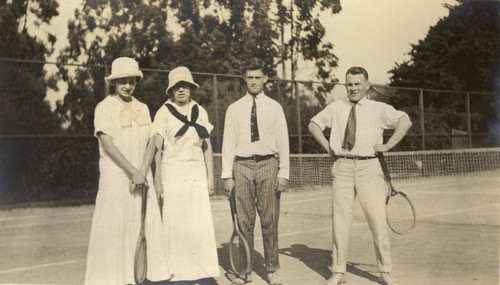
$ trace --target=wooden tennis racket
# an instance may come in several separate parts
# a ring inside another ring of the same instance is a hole
[[[146,280],[147,270],[147,243],[145,233],[145,221],[147,201],[147,193],[148,189],[146,185],[137,185],[136,191],[141,191],[142,204],[141,207],[141,227],[139,237],[136,248],[134,262],[134,272],[135,281],[138,285],[142,283]]]
[[[386,200],[386,218],[389,228],[395,233],[401,235],[407,234],[413,230],[416,225],[417,219],[415,208],[410,198],[404,192],[396,190],[393,186],[385,159],[382,153],[378,151],[377,155],[384,173],[385,179],[389,187],[388,194]]]
[[[234,274],[241,277],[250,272],[250,249],[247,241],[245,236],[240,229],[235,200],[234,188],[229,198],[232,218],[233,224],[233,232],[230,239],[229,243],[229,247],[230,263]]]

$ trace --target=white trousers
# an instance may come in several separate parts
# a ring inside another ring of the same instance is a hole
[[[372,233],[378,269],[381,272],[390,272],[392,268],[388,227],[386,223],[385,200],[388,193],[388,186],[384,179],[384,176],[378,159],[358,160],[346,159],[340,158],[333,164],[332,169],[333,180],[332,185],[332,218],[333,240],[332,254],[333,260],[332,271],[335,272],[345,273],[346,269],[348,246],[354,203],[357,196],[363,210],[370,229]]]

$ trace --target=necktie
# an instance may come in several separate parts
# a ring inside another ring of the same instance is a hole
[[[198,105],[195,104],[192,108],[191,113],[191,121],[187,120],[187,116],[183,115],[173,106],[167,103],[166,106],[169,111],[178,119],[184,123],[183,127],[180,128],[174,137],[183,136],[187,130],[190,126],[194,127],[200,138],[204,139],[209,137],[209,134],[206,128],[196,123],[199,115],[199,110]]]
[[[251,142],[259,141],[260,140],[258,127],[257,120],[257,114],[256,107],[255,96],[251,96],[253,97],[253,102],[251,112]]]
[[[356,123],[356,103],[358,102],[353,102],[354,104],[351,109],[348,119],[345,131],[342,147],[350,151],[354,147],[355,143]]]

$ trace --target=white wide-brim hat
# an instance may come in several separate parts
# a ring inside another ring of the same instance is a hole
[[[194,82],[193,78],[188,68],[183,66],[179,66],[170,71],[168,78],[169,84],[167,89],[166,90],[167,95],[169,91],[169,90],[178,83],[182,81],[192,84],[196,89],[200,86],[198,84]]]
[[[125,57],[120,57],[115,59],[112,63],[111,69],[111,73],[109,76],[105,77],[105,81],[108,83],[115,79],[130,77],[138,77],[142,78],[143,74],[139,68],[139,64],[133,58]]]

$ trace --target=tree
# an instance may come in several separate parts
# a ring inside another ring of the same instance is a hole
[[[418,44],[412,45],[412,49],[409,54],[411,59],[400,64],[390,71],[392,86],[419,87],[423,86],[433,89],[468,90],[493,92],[495,75],[499,57],[499,37],[498,14],[500,10],[500,2],[496,1],[472,0],[460,0],[461,4],[454,6],[446,5],[450,11],[448,16],[438,22],[435,26],[431,27],[425,40],[420,40]]]
[[[496,1],[466,0],[460,0],[458,6],[445,5],[449,10],[449,15],[438,22],[435,26],[431,27],[425,39],[414,45],[409,53],[411,59],[400,64],[391,70],[391,86],[398,87],[423,87],[429,89],[465,91],[477,91],[493,93],[495,89],[495,83],[500,56],[498,15],[500,11],[500,2]],[[466,130],[465,94],[442,94],[438,92],[426,93],[424,100],[425,104],[426,132],[450,134],[453,129]],[[490,132],[489,128],[497,119],[498,105],[492,103],[491,97],[471,93],[472,125],[472,132]],[[399,98],[391,98],[407,108],[418,108],[418,96],[411,96],[399,93]],[[437,147],[443,142],[437,142],[433,147]]]
[[[136,58],[142,68],[153,68],[170,69],[180,65],[188,66],[193,71],[232,74],[239,74],[242,60],[255,55],[266,62],[266,72],[272,77],[277,74],[276,69],[283,59],[282,55],[285,51],[278,30],[289,23],[295,22],[294,36],[288,44],[306,60],[317,62],[319,78],[328,78],[331,68],[336,66],[337,59],[332,52],[332,44],[323,43],[324,30],[313,11],[319,9],[331,9],[332,13],[337,13],[340,9],[339,1],[295,1],[294,8],[298,13],[292,18],[291,9],[283,8],[282,1],[260,0],[245,1],[209,0],[173,0],[129,1],[87,0],[75,14],[75,18],[69,25],[69,45],[60,57],[60,61],[79,62],[95,65],[110,64],[115,57],[126,55]],[[58,113],[71,123],[70,130],[89,133],[92,127],[92,109],[104,96],[103,68],[96,68],[85,70],[78,70],[74,76],[70,76],[67,70],[61,66],[62,79],[67,80],[71,90],[58,105]],[[167,99],[164,93],[166,76],[159,73],[146,73],[145,80],[139,84],[136,94],[154,111]],[[211,108],[212,79],[208,77],[196,76],[201,86],[197,94],[197,100]],[[175,16],[175,21],[180,27],[179,32],[173,36],[166,28],[167,17],[172,11]],[[222,90],[238,90],[238,87],[230,87],[224,85],[240,85],[233,79],[218,82]]]
[[[45,72],[40,64],[29,64],[3,60],[0,63],[0,111],[1,115],[0,134],[5,135],[28,135],[54,133],[60,132],[60,119],[51,111],[50,106],[45,99],[47,88],[55,85],[45,79]],[[58,2],[53,0],[32,0],[28,1],[0,1],[0,25],[2,30],[0,34],[0,57],[20,59],[43,60],[52,53],[56,38],[49,33],[47,39],[31,34],[28,29],[29,25],[37,27],[44,23],[50,23],[51,18],[57,15]],[[48,145],[38,138],[12,137],[4,136],[0,141],[1,158],[0,169],[0,199],[1,203],[17,202],[27,199],[31,194],[30,189],[40,177],[37,167],[45,166],[47,160],[41,155]]]
[[[59,61],[73,63],[87,63],[90,67],[77,69],[73,75],[66,66],[59,66],[60,78],[68,83],[68,91],[62,102],[58,102],[56,110],[65,121],[69,123],[69,132],[88,134],[93,132],[93,112],[97,103],[105,97],[105,85],[104,78],[106,74],[105,65],[109,66],[114,59],[121,56],[129,56],[135,58],[142,68],[152,67],[169,68],[167,64],[174,60],[172,37],[166,29],[167,11],[167,0],[138,1],[100,0],[89,0],[83,2],[81,8],[75,11],[75,17],[68,25],[68,36],[69,44],[59,57]],[[158,97],[157,86],[165,81],[159,74],[146,73],[146,79],[140,84],[136,93],[142,101],[149,103],[147,98]]]
[[[49,82],[45,81],[45,72],[41,64],[23,64],[6,61],[0,61],[0,89],[2,93],[0,100],[0,109],[2,120],[0,127],[0,132],[4,134],[36,134],[54,132],[59,130],[59,119],[51,112],[49,103],[44,101]],[[52,17],[58,15],[57,10],[58,5],[56,1],[40,0],[30,1],[13,1],[8,4],[4,1],[0,2],[0,25],[2,29],[0,36],[0,57],[22,59],[43,60],[52,53],[55,37],[49,33],[47,45],[40,37],[31,35],[28,31],[27,24],[28,16],[37,19],[31,23],[38,27],[41,23],[49,23]]]

